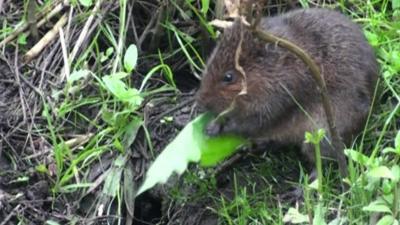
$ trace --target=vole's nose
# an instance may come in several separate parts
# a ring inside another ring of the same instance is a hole
[[[204,91],[200,90],[196,93],[195,98],[196,105],[197,107],[200,112],[204,112],[209,110],[209,102],[205,96],[206,96],[206,92],[205,94]]]

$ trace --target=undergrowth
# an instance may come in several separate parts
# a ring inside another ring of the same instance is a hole
[[[105,215],[115,215],[114,221],[133,220],[135,214],[134,195],[147,164],[157,156],[162,148],[177,131],[172,124],[175,117],[163,113],[171,108],[161,108],[160,116],[148,112],[165,102],[179,105],[179,97],[183,95],[180,84],[200,75],[213,42],[218,36],[218,31],[207,23],[216,17],[215,5],[210,1],[172,0],[159,7],[153,28],[154,34],[137,37],[137,32],[147,32],[145,18],[136,17],[130,1],[121,0],[107,8],[108,12],[89,36],[86,47],[74,57],[57,60],[55,74],[66,77],[50,85],[45,92],[40,91],[41,113],[39,122],[33,124],[32,133],[47,140],[46,157],[36,160],[24,155],[23,161],[37,173],[49,180],[53,205],[62,200],[87,207],[79,216],[69,215],[59,220],[66,222],[77,221],[84,222]],[[380,66],[380,77],[374,100],[374,107],[363,132],[347,150],[349,177],[344,181],[349,187],[343,193],[340,188],[336,169],[324,168],[319,185],[306,183],[308,174],[302,171],[299,160],[283,153],[276,155],[267,153],[245,166],[232,169],[232,188],[228,194],[219,194],[217,186],[218,181],[213,175],[214,171],[199,169],[188,172],[179,184],[169,190],[168,196],[175,207],[208,199],[207,209],[219,218],[220,224],[282,224],[286,221],[319,224],[398,224],[400,219],[400,169],[399,165],[400,151],[399,119],[400,107],[400,0],[345,1],[341,0],[328,4],[319,3],[324,7],[337,8],[349,16],[362,27],[366,36],[376,52]],[[287,202],[281,201],[277,194],[297,186],[305,190],[305,202],[294,208]],[[82,29],[96,1],[70,1],[81,16],[73,19]],[[20,160],[17,152],[5,151],[15,170],[19,170]],[[29,40],[23,32],[17,39],[20,52],[27,52]],[[13,31],[11,24],[3,20],[0,36],[2,40]],[[142,9],[151,15],[155,1],[137,1]],[[167,132],[161,134],[164,143],[154,141],[156,129],[166,128]],[[315,1],[303,0],[299,3],[303,8],[315,6]],[[137,30],[132,30],[132,16],[136,19]],[[46,220],[50,224],[56,224],[57,217]],[[22,224],[28,220],[21,216],[16,219]],[[188,193],[180,189],[185,185],[190,187]],[[69,41],[74,42],[78,35],[71,35]],[[44,1],[41,10],[52,2]],[[195,30],[187,27],[195,23]],[[72,45],[66,50],[72,53]],[[197,190],[197,194],[193,193],[192,187]],[[161,37],[156,34],[163,30]]]

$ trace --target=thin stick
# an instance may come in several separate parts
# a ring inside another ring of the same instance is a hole
[[[91,12],[91,14],[88,18],[82,30],[80,35],[77,40],[71,53],[69,56],[69,62],[72,63],[78,52],[82,46],[82,44],[84,41],[84,40],[88,38],[88,31],[92,24],[96,14],[100,9],[101,3],[102,5],[103,0],[98,0],[93,8]]]

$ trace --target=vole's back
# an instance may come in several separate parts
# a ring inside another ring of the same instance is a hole
[[[267,18],[262,22],[261,26],[267,31],[291,41],[307,51],[320,66],[329,86],[333,91],[337,91],[343,88],[347,89],[351,86],[356,85],[365,90],[358,90],[369,96],[374,87],[377,76],[377,65],[374,53],[361,31],[360,27],[341,14],[332,10],[322,9],[308,9],[306,10],[296,10],[280,16]]]

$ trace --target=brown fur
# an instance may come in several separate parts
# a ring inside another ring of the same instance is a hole
[[[305,131],[311,131],[321,128],[328,129],[324,113],[317,88],[308,68],[303,62],[289,51],[272,43],[267,44],[257,39],[249,31],[245,29],[241,56],[239,62],[247,74],[248,94],[236,98],[236,107],[228,114],[223,122],[213,122],[208,125],[207,132],[211,135],[216,135],[220,133],[237,133],[253,139],[272,140],[303,145],[302,150],[313,162],[313,152],[308,145],[303,144]],[[260,25],[267,31],[277,36],[290,40],[308,52],[319,66],[325,79],[334,110],[338,130],[345,143],[349,144],[352,138],[362,129],[369,110],[378,72],[377,62],[372,49],[367,42],[359,27],[343,15],[337,12],[325,9],[307,9],[293,11],[282,15],[263,19]],[[227,109],[235,96],[241,91],[241,77],[235,69],[234,56],[240,37],[240,26],[236,22],[231,28],[227,28],[208,61],[207,67],[203,75],[202,83],[197,95],[197,103],[207,110],[218,114]],[[225,72],[230,70],[235,72],[236,82],[228,84],[222,82]],[[333,158],[337,153],[331,151],[326,143],[322,143],[322,155]],[[295,102],[297,101],[311,117],[310,119]]]

